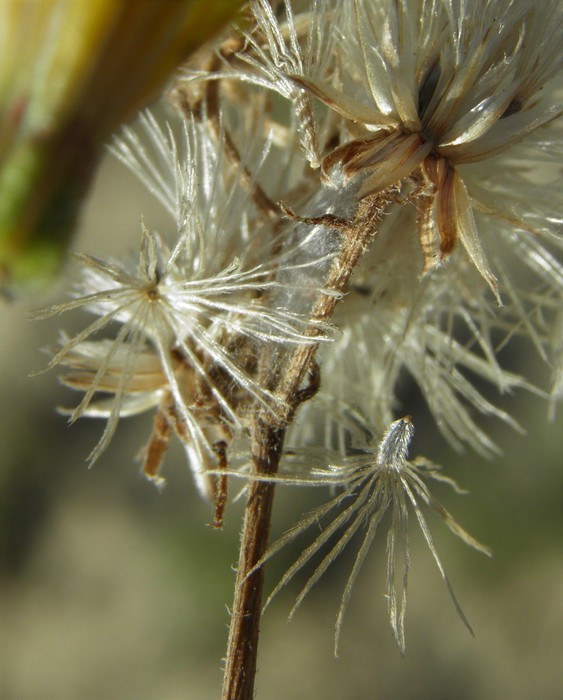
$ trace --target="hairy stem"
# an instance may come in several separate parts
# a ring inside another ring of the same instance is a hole
[[[253,700],[264,577],[264,566],[253,570],[263,557],[267,549],[275,486],[271,482],[251,481],[248,488],[248,499],[245,512],[226,660],[222,700]],[[335,294],[320,294],[312,309],[308,335],[315,337],[319,333],[318,322],[330,319],[355,267],[379,228],[385,209],[395,196],[395,190],[388,190],[380,194],[363,199],[355,216],[350,222],[330,216],[313,219],[300,219],[307,224],[321,224],[341,231],[342,238],[341,249],[331,266],[323,287]],[[301,388],[306,376],[310,372],[315,384],[318,373],[314,359],[319,343],[302,344],[291,356],[287,369],[279,379],[275,393],[288,408],[282,421],[276,423],[270,415],[262,414],[256,417],[251,433],[253,473],[276,474],[281,456],[286,429],[303,399],[310,397],[311,391]]]
[[[275,487],[273,483],[255,481],[250,484],[244,520],[228,643],[222,700],[251,700],[254,696],[254,681],[256,672],[257,650],[264,578],[264,568],[260,567],[248,577],[248,573],[263,556],[267,548]],[[271,425],[258,418],[252,432],[252,451],[254,470],[266,474],[275,474],[280,460],[285,432],[283,427]]]

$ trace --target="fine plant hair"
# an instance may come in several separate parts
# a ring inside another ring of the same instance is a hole
[[[152,411],[155,423],[143,449],[143,472],[160,487],[165,450],[173,435],[180,441],[201,494],[214,505],[214,526],[221,528],[227,507],[229,479],[243,480],[246,503],[225,667],[223,700],[249,700],[253,697],[265,562],[313,526],[322,528],[275,587],[267,602],[304,569],[311,571],[290,615],[347,546],[358,543],[337,614],[335,652],[351,592],[375,537],[386,530],[388,612],[395,640],[404,653],[409,551],[409,512],[416,519],[462,622],[471,630],[446,574],[424,514],[433,510],[456,536],[475,549],[488,553],[454,518],[432,492],[440,482],[461,490],[430,458],[410,455],[414,423],[397,398],[400,379],[407,375],[417,384],[437,430],[456,450],[469,446],[485,458],[499,454],[488,425],[497,419],[520,431],[517,422],[491,399],[492,393],[532,392],[548,396],[551,416],[563,391],[563,288],[561,192],[555,181],[535,185],[535,174],[553,172],[562,154],[559,118],[562,10],[559,0],[323,0],[274,2],[250,0],[242,21],[183,67],[166,96],[170,111],[166,124],[149,112],[113,142],[112,152],[135,173],[170,216],[170,230],[157,233],[143,220],[138,255],[129,261],[105,261],[83,254],[71,299],[34,314],[39,319],[84,308],[94,320],[72,337],[62,333],[47,367],[64,366],[63,384],[83,394],[69,421],[88,416],[104,418],[106,427],[88,459],[93,463],[109,445],[122,417]],[[268,546],[273,501],[276,483],[326,489],[327,501]],[[551,367],[552,384],[548,391],[503,367],[498,352],[517,336]]]

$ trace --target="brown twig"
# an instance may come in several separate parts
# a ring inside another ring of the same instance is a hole
[[[247,574],[263,556],[267,548],[275,487],[273,483],[255,481],[250,484],[243,527],[228,642],[222,700],[253,700],[260,618],[261,614],[264,577],[264,567],[259,568],[250,575]],[[260,417],[256,419],[252,435],[253,468],[261,474],[275,474],[278,468],[285,435],[285,427],[271,425],[271,420]]]
[[[254,568],[263,557],[267,548],[275,487],[273,483],[251,480],[248,490],[248,499],[245,512],[226,660],[222,700],[253,700],[264,577],[264,567]],[[345,292],[352,272],[378,229],[387,205],[395,199],[396,191],[391,189],[367,198],[360,202],[356,216],[344,227],[340,219],[338,225],[326,218],[308,219],[309,224],[324,224],[338,229],[342,236],[341,250],[331,265],[324,287],[332,292],[320,294],[313,307],[307,332],[310,337],[319,335],[319,322],[326,322],[331,318],[341,294]],[[275,393],[288,408],[282,419],[275,423],[270,415],[261,414],[256,417],[251,433],[253,473],[272,475],[277,472],[282,452],[286,429],[304,397],[302,385],[307,373],[311,373],[313,383],[319,383],[314,359],[319,343],[302,344],[291,356],[287,369],[279,379]]]

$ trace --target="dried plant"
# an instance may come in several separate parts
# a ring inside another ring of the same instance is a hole
[[[471,546],[485,552],[429,491],[433,480],[456,485],[427,459],[407,457],[414,426],[396,400],[399,379],[406,373],[417,383],[439,430],[456,448],[468,444],[485,456],[497,452],[483,419],[495,418],[519,426],[483,392],[483,381],[501,392],[539,389],[501,366],[497,352],[515,335],[524,336],[553,370],[552,409],[562,392],[561,307],[563,280],[560,192],[556,181],[534,185],[535,171],[553,172],[562,148],[557,124],[562,12],[559,1],[503,0],[316,0],[305,2],[251,0],[244,23],[187,65],[168,95],[177,115],[164,127],[151,116],[142,117],[139,130],[127,129],[112,150],[136,173],[172,216],[171,231],[158,235],[142,224],[140,258],[131,265],[80,256],[81,271],[72,300],[38,313],[39,318],[84,308],[97,318],[73,338],[62,336],[49,364],[68,368],[62,382],[84,395],[70,417],[106,417],[106,429],[89,458],[93,461],[106,449],[121,417],[154,409],[154,428],[145,450],[144,472],[156,484],[170,434],[178,436],[203,495],[215,501],[217,526],[222,522],[228,477],[245,479],[247,499],[225,671],[224,700],[250,699],[253,692],[265,562],[284,545],[320,521],[321,532],[283,577],[274,593],[319,553],[320,558],[294,607],[357,534],[360,542],[336,620],[337,637],[354,582],[382,521],[387,517],[387,594],[391,626],[401,650],[405,647],[404,622],[409,561],[408,514],[411,508],[462,619],[470,627],[452,591],[421,508],[436,510],[448,528]],[[267,549],[274,490],[277,483],[334,487],[337,493]]]

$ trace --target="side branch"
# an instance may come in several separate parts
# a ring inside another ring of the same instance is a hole
[[[279,217],[280,209],[268,196],[252,175],[248,167],[243,163],[238,149],[233,138],[220,117],[220,81],[210,80],[205,87],[203,101],[195,105],[191,104],[189,95],[181,82],[176,85],[173,94],[173,100],[179,110],[188,118],[193,115],[201,113],[203,103],[205,107],[205,115],[217,139],[221,140],[226,156],[237,172],[242,186],[249,192],[257,207],[267,219],[273,220]],[[220,66],[219,59],[214,56],[207,67],[210,72],[218,70]]]
[[[334,294],[320,294],[312,309],[311,321],[306,334],[313,337],[319,334],[319,323],[326,323],[331,319],[337,304],[345,292],[352,273],[377,232],[387,207],[396,199],[398,188],[393,187],[378,194],[367,197],[360,202],[355,217],[346,224],[342,219],[331,216],[320,217],[316,219],[303,219],[310,224],[323,224],[341,231],[342,239],[340,252],[331,265],[324,287]],[[292,356],[288,368],[278,386],[277,396],[290,407],[285,417],[286,424],[291,421],[298,404],[295,399],[318,349],[318,342],[299,346]]]

